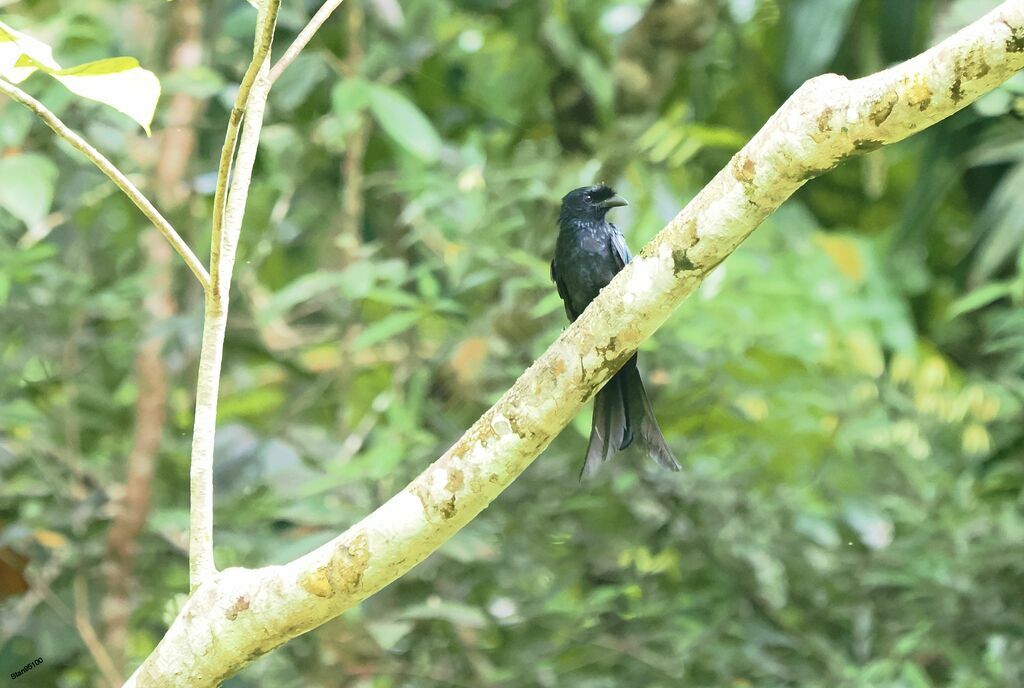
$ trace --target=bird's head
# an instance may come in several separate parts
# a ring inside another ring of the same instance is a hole
[[[561,218],[565,219],[598,220],[603,220],[606,213],[612,208],[628,205],[627,201],[617,195],[612,187],[602,184],[592,186],[582,187],[569,192],[562,198]]]

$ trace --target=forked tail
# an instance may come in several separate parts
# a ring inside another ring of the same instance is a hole
[[[635,354],[596,396],[590,438],[585,461],[581,471],[581,479],[592,475],[617,451],[625,449],[638,437],[648,455],[660,465],[672,471],[680,471],[680,465],[665,440],[656,419],[637,367]]]

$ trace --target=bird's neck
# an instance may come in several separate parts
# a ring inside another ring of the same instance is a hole
[[[602,219],[571,217],[561,216],[559,222],[560,231],[571,234],[575,234],[596,231],[602,229],[606,226],[606,222]]]

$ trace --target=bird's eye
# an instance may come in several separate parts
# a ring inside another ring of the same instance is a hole
[[[592,192],[589,192],[585,194],[585,198],[589,201],[591,201],[595,198]]]

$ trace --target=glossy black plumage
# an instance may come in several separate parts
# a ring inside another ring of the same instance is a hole
[[[573,190],[563,198],[554,258],[551,263],[551,276],[563,301],[567,317],[573,322],[599,292],[632,259],[623,236],[605,217],[609,209],[628,204],[608,186],[597,185]],[[596,396],[590,440],[580,477],[591,475],[616,452],[628,448],[637,437],[649,456],[668,469],[679,470],[680,466],[664,440],[642,382],[635,353]]]

